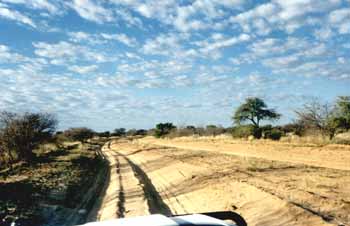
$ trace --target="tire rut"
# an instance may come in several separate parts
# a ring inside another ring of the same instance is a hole
[[[123,218],[125,215],[125,199],[123,183],[122,178],[120,167],[120,162],[117,156],[116,159],[116,163],[117,161],[116,167],[116,171],[118,175],[119,187],[119,191],[118,195],[119,199],[117,203],[117,213],[116,213],[118,218]]]
[[[150,214],[156,214],[156,213],[170,216],[172,213],[168,205],[165,203],[148,176],[147,175],[141,168],[141,167],[136,164],[129,159],[129,158],[122,154],[118,152],[117,152],[119,156],[120,156],[125,159],[132,169],[135,177],[137,178],[143,190],[143,194],[145,199],[146,199],[148,207],[148,210]]]

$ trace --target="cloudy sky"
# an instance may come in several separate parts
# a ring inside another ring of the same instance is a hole
[[[243,0],[20,0],[0,0],[0,110],[20,112],[25,111],[47,111],[56,114],[60,121],[60,128],[85,125],[97,130],[111,130],[118,127],[135,128],[149,128],[160,122],[171,121],[178,125],[191,124],[195,125],[218,124],[226,126],[231,125],[230,117],[234,109],[248,96],[258,96],[264,98],[269,106],[276,108],[284,116],[278,123],[285,123],[294,118],[293,110],[311,97],[318,97],[325,101],[332,101],[337,95],[350,95],[350,0],[277,0],[265,1]]]

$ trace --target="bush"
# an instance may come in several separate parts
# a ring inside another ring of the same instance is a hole
[[[232,136],[235,138],[247,138],[252,135],[254,134],[255,127],[251,125],[243,125],[239,126],[233,127],[232,132]]]
[[[33,151],[41,144],[46,142],[51,141],[57,125],[57,121],[54,116],[50,114],[40,113],[33,113],[15,114],[7,112],[2,112],[0,115],[0,154],[3,160],[5,155],[10,159],[9,162],[11,163],[15,160],[15,156],[19,160],[23,160],[30,163],[34,159],[35,155]]]
[[[304,135],[306,131],[305,125],[304,125],[300,122],[296,122],[294,123],[290,123],[283,126],[281,126],[281,132],[282,130],[285,134],[290,133],[300,136]]]
[[[127,131],[126,134],[128,136],[145,136],[147,134],[147,130],[141,129],[131,129]]]
[[[117,128],[117,130],[116,128],[112,134],[114,136],[125,136],[126,134],[126,129],[124,128]]]
[[[250,136],[252,136],[257,139],[263,138],[266,139],[279,140],[284,134],[284,132],[277,127],[275,127],[275,128],[270,125],[263,126],[259,128],[256,127],[251,125],[242,125],[244,126],[239,126],[233,127],[232,132],[232,136],[235,138],[247,138]]]
[[[111,136],[111,133],[108,131],[104,131],[106,132],[101,132],[97,134],[99,137],[107,137],[107,138]]]
[[[172,129],[170,133],[167,136],[167,137],[172,138],[178,137],[193,136],[195,133],[195,128],[191,128],[185,127],[184,128],[180,128]]]
[[[223,134],[226,132],[225,128],[224,128],[221,126],[211,125],[207,125],[205,130],[205,134],[208,136],[214,136],[218,135]]]
[[[87,141],[88,139],[92,138],[95,134],[96,133],[92,130],[88,128],[84,127],[79,127],[81,128],[71,128],[65,131],[64,130],[64,135],[74,141],[79,141],[83,143]]]
[[[276,140],[280,140],[281,136],[282,138],[283,132],[275,128],[274,128],[270,130],[265,132],[264,137],[266,139]]]
[[[176,127],[171,123],[160,123],[158,124],[157,124],[154,132],[154,136],[158,138],[162,137],[168,134],[174,129],[176,129]]]
[[[262,136],[262,129],[254,126],[252,130],[252,135],[255,137],[253,138],[260,139]]]

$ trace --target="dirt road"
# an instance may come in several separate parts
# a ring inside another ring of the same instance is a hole
[[[156,139],[148,137],[139,141],[146,144],[152,144],[183,149],[194,150],[211,151],[246,157],[253,157],[284,162],[297,163],[319,167],[325,167],[333,169],[350,170],[350,145],[336,145],[318,146],[314,144],[306,144],[302,145],[298,144],[269,141],[257,141],[249,142],[240,140],[228,139],[215,139],[211,138],[197,139],[190,138],[166,139]]]
[[[147,215],[151,213],[175,214],[225,210],[233,210],[241,213],[250,225],[268,226],[275,225],[306,225],[310,226],[333,225],[350,225],[350,171],[323,167],[316,167],[312,164],[297,164],[290,161],[277,161],[265,158],[256,158],[209,150],[200,150],[193,148],[181,148],[162,143],[162,147],[153,141],[144,139],[131,141],[123,140],[115,141],[104,147],[104,151],[111,164],[110,180],[97,211],[97,220],[102,220],[140,215]]]

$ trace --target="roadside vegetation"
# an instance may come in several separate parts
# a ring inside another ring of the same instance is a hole
[[[88,210],[94,201],[91,189],[98,193],[100,187],[96,184],[97,178],[103,179],[107,165],[100,155],[100,148],[104,141],[99,138],[90,139],[96,134],[91,130],[86,128],[73,128],[63,132],[56,132],[58,122],[54,115],[43,113],[31,113],[17,114],[6,112],[1,112],[0,118],[0,225],[10,225],[14,223],[18,225],[71,225],[83,222]],[[71,223],[66,224],[69,219]]]
[[[196,127],[192,125],[177,127],[169,122],[157,124],[155,128],[148,131],[148,135],[152,135],[158,138],[170,138],[188,136],[205,136],[230,135],[234,138],[246,139],[250,140],[257,139],[264,139],[277,140],[305,142],[329,143],[350,144],[349,130],[350,128],[350,96],[340,96],[332,103],[324,103],[316,99],[309,101],[300,108],[295,110],[295,118],[292,123],[282,125],[278,125],[278,120],[283,116],[274,109],[268,107],[264,100],[256,97],[248,98],[235,110],[232,117],[233,125],[232,127],[225,128],[221,126],[214,125],[210,125],[202,127]]]

